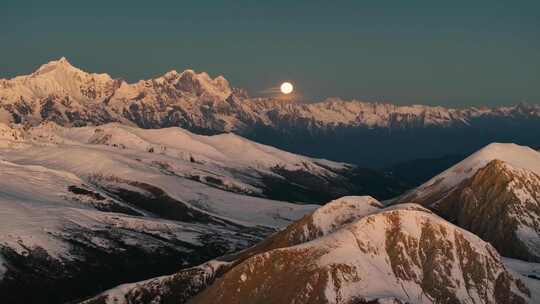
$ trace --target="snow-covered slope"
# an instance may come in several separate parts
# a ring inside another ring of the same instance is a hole
[[[35,161],[53,162],[62,168],[72,170],[89,175],[97,168],[104,169],[99,173],[113,175],[122,167],[114,162],[124,162],[128,159],[137,164],[129,166],[143,166],[151,167],[163,174],[180,177],[218,189],[255,196],[292,201],[319,202],[346,194],[362,192],[363,189],[353,182],[357,168],[351,165],[304,157],[253,142],[232,134],[209,136],[196,135],[179,128],[168,128],[156,130],[149,130],[117,124],[110,124],[97,127],[65,128],[51,122],[25,131],[25,139],[17,143],[22,146],[33,143],[38,149],[23,149],[26,153],[12,153],[13,157],[33,163]],[[20,127],[13,132],[24,132]],[[89,161],[81,163],[83,158]]]
[[[327,204],[269,239],[293,240],[289,242],[266,242],[267,247],[258,245],[243,252],[172,275],[118,287],[83,303],[85,304],[124,303],[136,304],[143,303],[244,303],[248,298],[251,303],[536,303],[538,294],[518,279],[519,275],[507,270],[494,248],[472,234],[449,223],[416,204],[401,205],[383,209],[380,203],[368,197],[350,197]],[[301,229],[306,237],[303,241],[295,237]]]
[[[108,124],[97,127],[65,128],[52,123],[31,127],[0,125],[0,268],[0,293],[3,303],[34,303],[46,296],[56,303],[91,294],[128,280],[138,280],[199,264],[215,257],[245,248],[259,241],[265,236],[316,208],[308,204],[295,204],[271,199],[274,189],[284,184],[295,184],[281,191],[293,197],[298,190],[306,197],[332,187],[347,192],[347,176],[341,173],[351,169],[349,165],[295,155],[232,135],[201,136],[176,128],[148,130],[117,124]],[[308,182],[289,176],[288,171],[311,177]],[[57,292],[61,285],[67,292]],[[33,293],[24,293],[25,289],[32,289]]]
[[[268,232],[263,228],[244,226],[198,210],[165,195],[156,200],[142,188],[132,186],[132,190],[142,192],[137,201],[119,197],[110,191],[89,183],[73,173],[38,165],[20,164],[2,160],[0,166],[0,254],[2,274],[0,278],[0,293],[3,303],[40,303],[45,296],[52,304],[94,293],[105,287],[120,283],[128,279],[143,278],[199,263],[227,252],[239,250],[257,241]],[[150,208],[145,208],[144,202],[158,204],[169,203],[171,213],[175,217],[149,212]]]
[[[504,255],[529,260],[540,261],[540,153],[530,148],[513,144],[491,144],[412,191],[397,199],[395,203],[406,202],[413,202],[421,204],[434,210],[442,216],[462,227],[469,230],[490,242]]]

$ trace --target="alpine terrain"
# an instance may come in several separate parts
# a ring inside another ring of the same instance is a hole
[[[540,283],[524,278],[508,268],[494,248],[471,233],[453,225],[417,204],[403,204],[386,208],[372,197],[345,197],[328,203],[252,248],[174,274],[137,283],[123,285],[88,300],[83,304],[128,303],[244,303],[248,298],[251,303],[534,303],[538,302]]]
[[[139,280],[200,264],[213,258],[251,246],[278,229],[317,207],[311,204],[329,198],[362,191],[353,181],[355,166],[296,155],[250,141],[232,134],[210,136],[196,135],[179,128],[148,130],[117,124],[72,128],[66,128],[50,122],[33,127],[0,125],[0,293],[3,303],[41,303],[45,296],[51,304],[91,295],[129,280]]]
[[[400,106],[384,103],[372,103],[357,101],[345,101],[335,98],[315,103],[286,102],[275,98],[250,98],[245,90],[231,87],[223,76],[212,78],[207,74],[187,70],[180,73],[173,70],[159,77],[130,84],[105,74],[89,74],[71,65],[65,57],[43,65],[30,75],[0,80],[0,121],[35,124],[44,121],[52,121],[64,126],[96,125],[112,122],[121,122],[145,128],[157,128],[179,126],[197,133],[210,134],[232,132],[262,143],[270,144],[295,153],[354,163],[364,166],[375,167],[388,166],[401,161],[470,153],[484,145],[496,141],[509,141],[534,146],[540,145],[537,135],[526,130],[540,128],[540,107],[525,104],[495,108],[467,108],[459,109],[418,105]]]
[[[443,1],[99,1],[0,1],[0,304],[540,304],[540,5],[540,1]]]

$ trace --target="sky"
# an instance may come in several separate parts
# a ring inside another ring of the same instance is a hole
[[[247,89],[251,96],[262,96],[268,89],[286,81],[292,82],[303,100],[318,101],[330,97],[392,102],[399,104],[427,104],[452,106],[513,104],[519,102],[540,103],[540,1],[461,1],[384,1],[269,1],[159,1],[139,0],[46,1],[2,0],[0,4],[0,79],[30,73],[43,63],[65,56],[74,65],[86,71],[103,72],[130,82],[158,76],[172,69],[179,71],[189,68],[208,72],[211,76],[224,75],[233,86]]]

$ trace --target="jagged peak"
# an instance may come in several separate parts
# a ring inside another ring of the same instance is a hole
[[[187,69],[180,73],[179,78],[181,79],[185,79],[201,81],[212,82],[213,80],[209,75],[208,73],[204,72],[202,72],[198,73],[191,69]]]
[[[202,78],[206,79],[211,81],[212,79],[208,74],[204,72],[198,73],[192,69],[187,69],[181,72],[176,71],[178,70],[173,69],[165,73],[161,76],[156,79],[160,79],[173,80],[180,79],[199,80]]]
[[[104,82],[108,82],[114,79],[107,73],[90,73],[82,70],[72,65],[69,60],[65,57],[61,57],[60,59],[54,60],[42,65],[34,72],[30,76],[30,78],[49,78],[57,80],[61,86],[71,81],[76,81],[77,78],[92,78],[99,81]],[[23,78],[28,76],[22,76]]]
[[[191,92],[199,95],[206,93],[218,97],[223,100],[229,96],[232,92],[228,81],[221,75],[214,78],[211,78],[208,73],[204,72],[198,73],[192,69],[186,69],[180,73],[176,70],[172,70],[153,80],[158,83],[169,83],[182,90]]]
[[[66,57],[61,57],[60,59],[51,61],[47,63],[40,66],[33,74],[34,75],[41,75],[59,69],[68,69],[81,71],[79,69],[75,67],[70,63]]]

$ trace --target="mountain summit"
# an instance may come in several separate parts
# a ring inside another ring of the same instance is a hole
[[[493,244],[503,255],[532,261],[540,262],[540,153],[530,148],[513,144],[503,144],[495,143],[487,146],[400,198],[395,203],[410,202],[418,203],[429,208],[450,221],[474,233]]]
[[[499,255],[492,246],[470,233],[453,225],[418,205],[408,204],[386,208],[371,197],[347,197],[329,203],[318,210],[291,224],[287,228],[248,250],[213,261],[175,274],[115,288],[83,303],[88,304],[116,303],[121,304],[166,303],[244,303],[246,299],[253,303],[355,303],[392,304],[409,303],[421,304],[434,303],[488,303],[492,304],[513,303],[534,303],[538,298],[532,298],[530,289],[504,266]]]

